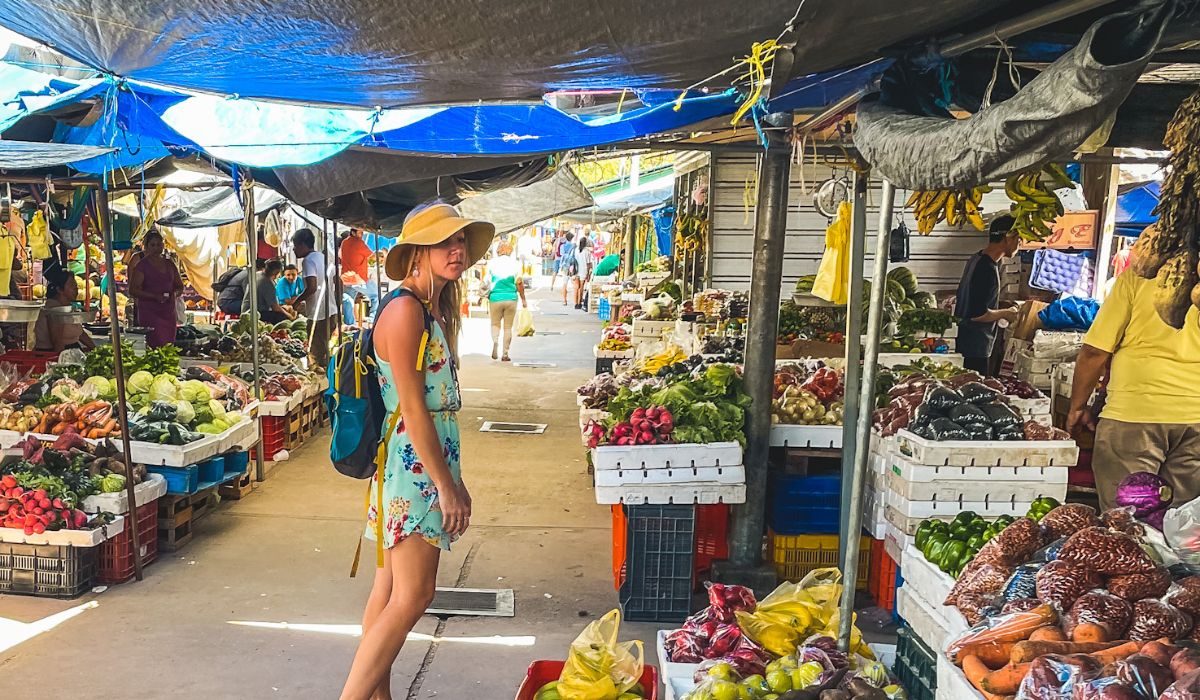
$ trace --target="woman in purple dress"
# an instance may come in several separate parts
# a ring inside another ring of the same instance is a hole
[[[130,270],[130,293],[137,301],[138,325],[150,329],[147,339],[147,347],[159,347],[174,342],[176,330],[176,299],[183,290],[183,283],[175,264],[163,256],[164,244],[162,235],[156,230],[151,230],[143,237],[143,255]]]

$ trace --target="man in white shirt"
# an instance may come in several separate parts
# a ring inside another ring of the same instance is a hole
[[[292,236],[294,254],[301,260],[301,275],[304,279],[305,287],[295,304],[303,306],[303,312],[310,324],[310,344],[309,353],[312,364],[311,368],[323,371],[328,364],[331,338],[336,330],[337,316],[339,311],[338,296],[328,290],[328,283],[325,256],[315,249],[315,236],[312,230],[303,227]]]

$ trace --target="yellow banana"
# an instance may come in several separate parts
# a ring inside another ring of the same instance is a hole
[[[905,208],[912,208],[919,200],[923,194],[923,192],[919,190],[914,190],[909,196],[905,204]]]
[[[957,193],[952,191],[947,196],[945,204],[945,219],[950,226],[957,226],[959,220],[958,217],[957,205],[958,197]]]

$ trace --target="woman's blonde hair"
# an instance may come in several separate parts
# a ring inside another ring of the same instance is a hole
[[[457,364],[459,358],[458,351],[458,342],[462,327],[462,316],[461,307],[463,295],[463,282],[459,280],[445,285],[438,300],[438,306],[444,315],[443,321],[451,355]],[[408,278],[415,268],[419,258],[418,253],[428,246],[408,245],[402,245],[397,252],[399,268],[403,273],[398,281]]]

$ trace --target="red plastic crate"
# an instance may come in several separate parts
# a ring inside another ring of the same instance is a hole
[[[122,532],[100,544],[96,576],[96,582],[104,584],[117,584],[130,580],[135,572],[131,534],[128,527]],[[156,559],[158,551],[157,526],[157,498],[137,508],[136,518],[139,537],[142,565],[147,565]]]
[[[259,419],[261,423],[262,445],[265,460],[269,461],[273,460],[277,453],[285,449],[288,435],[288,418],[284,416],[264,416]],[[250,458],[254,459],[254,450],[252,449]]]
[[[546,684],[559,679],[565,665],[565,661],[551,661],[542,660],[532,662],[528,669],[527,674],[518,690],[515,700],[535,700],[537,691]],[[646,700],[658,700],[658,673],[654,666],[646,664],[640,682],[646,693]]]
[[[731,506],[727,504],[696,505],[695,550],[695,569],[697,582],[710,570],[713,562],[725,559],[729,556],[728,540]]]
[[[44,372],[48,363],[56,361],[58,357],[58,353],[53,352],[19,351],[14,350],[0,354],[0,362],[7,362],[13,365],[23,372],[31,370],[33,374],[40,374]]]
[[[624,581],[626,559],[627,535],[626,518],[623,505],[618,504],[611,506],[612,516],[612,544],[613,548],[612,561],[614,588],[619,591]]]
[[[898,566],[886,552],[883,540],[871,540],[871,559],[868,577],[868,591],[879,607],[889,612],[893,611],[895,606],[897,571]]]

